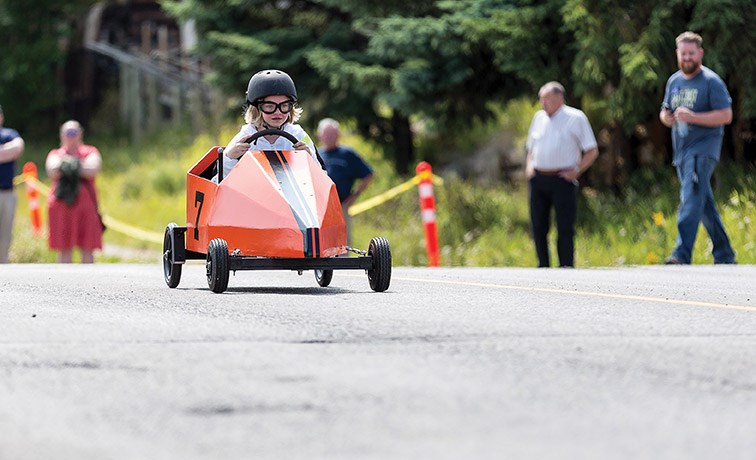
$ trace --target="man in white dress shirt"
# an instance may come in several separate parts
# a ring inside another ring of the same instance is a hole
[[[542,107],[535,115],[530,125],[526,147],[528,152],[526,170],[529,186],[529,199],[531,223],[539,267],[549,267],[548,235],[552,207],[555,213],[557,232],[557,249],[560,267],[574,267],[574,232],[577,210],[578,177],[589,168],[598,156],[597,142],[587,117],[581,110],[565,105],[565,89],[560,83],[554,81],[544,84],[539,91],[539,97]]]

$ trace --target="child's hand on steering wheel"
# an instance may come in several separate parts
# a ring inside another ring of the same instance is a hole
[[[304,142],[300,141],[292,145],[295,151],[296,150],[304,150],[308,152],[308,154],[312,155],[312,153],[310,150],[309,146],[307,146]]]
[[[236,159],[240,158],[251,146],[251,144],[246,142],[238,142],[229,145],[224,151],[229,158]]]

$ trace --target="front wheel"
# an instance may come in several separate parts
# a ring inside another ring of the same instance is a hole
[[[179,284],[182,272],[182,265],[174,263],[173,262],[176,250],[175,235],[174,236],[175,229],[179,226],[175,223],[169,223],[165,231],[163,246],[163,257],[164,279],[169,288],[176,288]]]
[[[317,282],[321,287],[325,287],[329,286],[332,280],[333,276],[333,269],[314,269],[315,277]]]
[[[206,272],[209,288],[216,293],[222,293],[227,289],[229,280],[229,262],[228,245],[226,241],[219,238],[211,240],[208,249],[206,264]]]
[[[372,259],[372,268],[367,271],[368,278],[371,288],[376,292],[382,292],[388,289],[390,284],[392,267],[392,260],[391,253],[388,241],[382,237],[374,237],[370,242],[368,254]]]

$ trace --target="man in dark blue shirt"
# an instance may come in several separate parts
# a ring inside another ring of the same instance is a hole
[[[331,118],[325,118],[318,124],[318,135],[321,145],[319,153],[323,160],[328,174],[336,186],[347,226],[347,235],[348,245],[351,245],[351,220],[348,213],[348,209],[355,202],[357,198],[367,187],[373,178],[373,170],[353,149],[339,144],[340,132],[339,122]]]
[[[725,125],[730,124],[732,120],[731,98],[723,81],[715,72],[701,64],[704,53],[701,36],[692,32],[684,32],[676,38],[676,48],[679,70],[668,79],[660,119],[665,126],[672,128],[673,154],[673,164],[676,168],[681,188],[678,216],[678,235],[675,248],[665,262],[669,264],[690,264],[699,224],[703,224],[712,240],[714,263],[723,264],[735,263],[735,255],[715,203],[710,180],[719,159]]]
[[[9,250],[12,234],[16,205],[16,196],[13,190],[13,180],[16,173],[15,168],[16,161],[24,151],[24,141],[15,130],[4,127],[4,112],[0,105],[0,263],[7,263]]]

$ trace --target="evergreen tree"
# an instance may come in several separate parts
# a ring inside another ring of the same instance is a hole
[[[621,2],[614,0],[441,0],[365,2],[361,0],[242,1],[222,9],[223,2],[189,0],[170,3],[177,14],[198,19],[205,37],[201,49],[214,57],[219,82],[238,93],[254,69],[279,66],[291,72],[307,99],[302,101],[311,114],[357,119],[361,132],[393,147],[398,171],[407,172],[412,159],[411,117],[418,117],[439,132],[450,136],[474,122],[492,116],[491,101],[505,102],[514,97],[534,97],[538,87],[550,80],[560,80],[569,90],[569,103],[586,110],[596,131],[603,134],[607,182],[619,189],[638,164],[640,145],[649,145],[654,152],[664,152],[669,136],[656,118],[666,79],[675,70],[674,37],[688,28],[702,33],[710,50],[705,62],[726,79],[735,99],[737,133],[748,129],[743,120],[753,116],[756,98],[747,89],[753,86],[756,49],[753,1],[680,0]],[[735,142],[736,157],[742,158],[743,142]]]
[[[401,11],[423,14],[434,5],[430,0],[414,2],[410,5],[396,0],[379,2],[316,0],[295,0],[284,2],[272,0],[251,0],[232,3],[218,0],[164,1],[163,6],[182,20],[194,19],[201,37],[198,52],[211,57],[215,67],[211,79],[229,94],[239,94],[240,102],[249,77],[258,70],[277,67],[289,73],[295,81],[305,113],[303,123],[313,130],[318,119],[324,116],[357,120],[360,133],[390,146],[388,153],[395,156],[398,171],[406,173],[413,154],[408,115],[380,103],[379,96],[391,82],[388,70],[366,53],[373,27],[381,17]]]
[[[68,46],[75,34],[75,24],[79,18],[85,18],[87,9],[94,1],[85,0],[61,2],[50,0],[0,0],[0,34],[3,38],[3,49],[0,55],[0,102],[13,121],[13,126],[29,137],[49,132],[59,121],[65,99],[64,67],[67,56]]]

